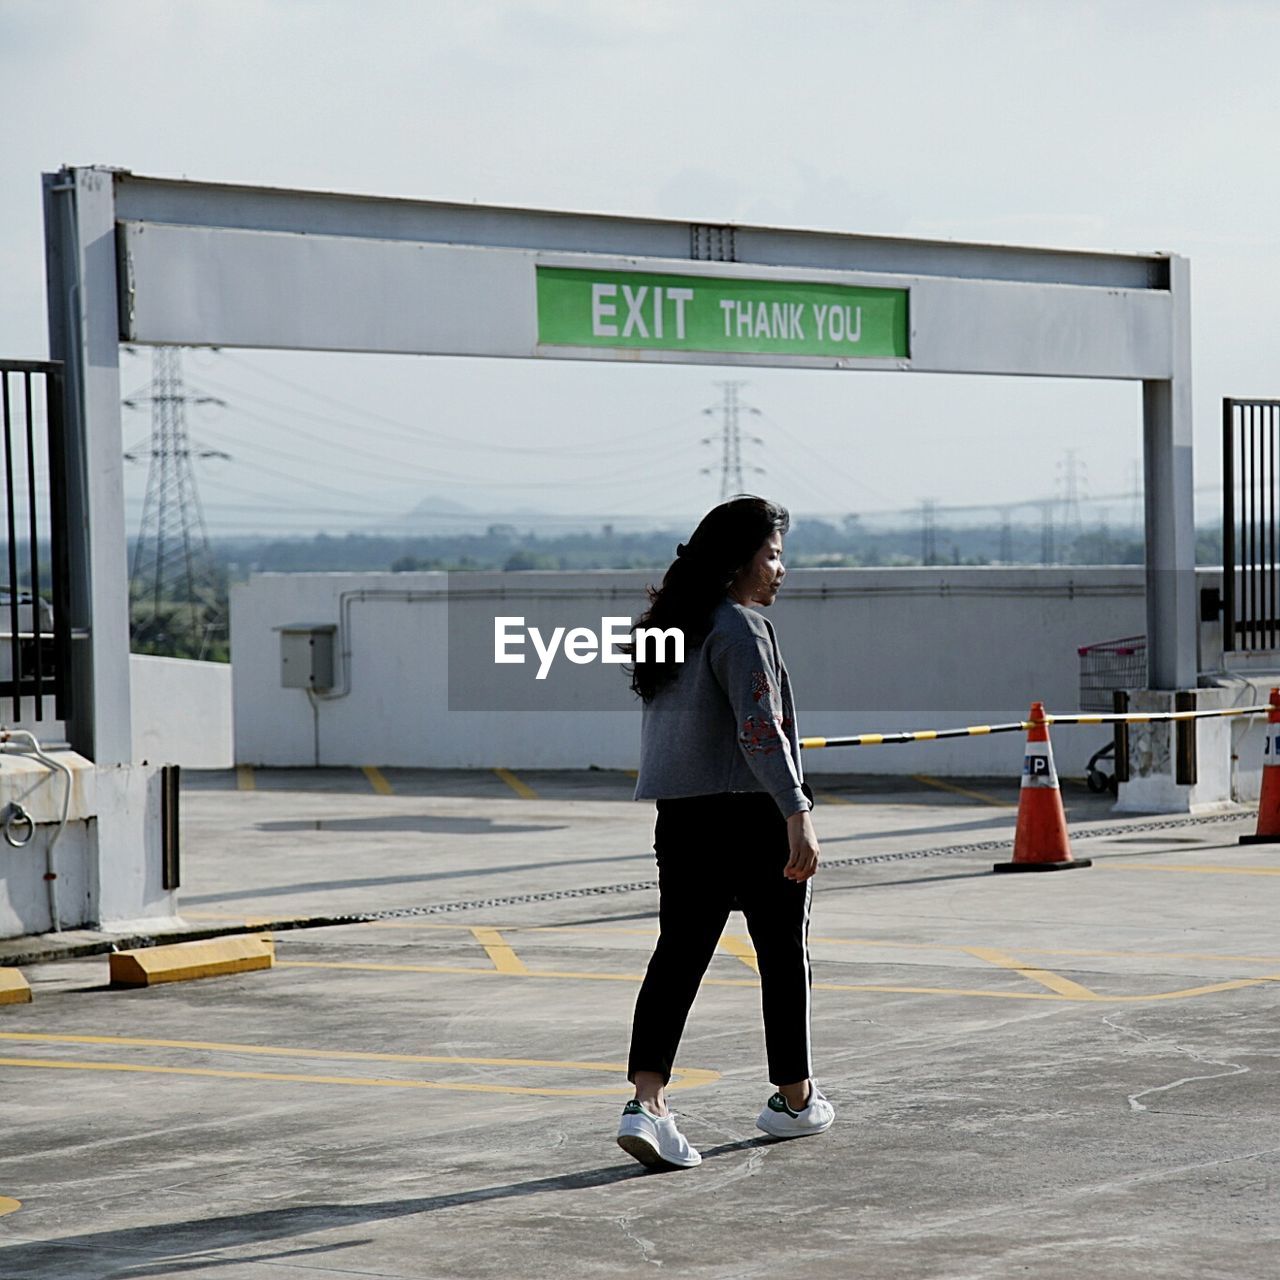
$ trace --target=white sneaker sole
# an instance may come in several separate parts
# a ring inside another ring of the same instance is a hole
[[[821,1125],[801,1128],[770,1128],[761,1117],[756,1121],[756,1127],[768,1136],[781,1139],[786,1139],[817,1135],[826,1132],[834,1122],[834,1116]]]
[[[689,1162],[679,1162],[668,1160],[652,1142],[641,1134],[631,1133],[624,1133],[617,1136],[617,1143],[622,1150],[647,1167],[654,1168],[693,1168],[701,1163],[701,1156]]]

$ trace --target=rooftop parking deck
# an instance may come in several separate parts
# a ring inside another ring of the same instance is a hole
[[[835,1128],[813,1140],[773,1144],[752,1123],[767,1094],[754,958],[740,915],[732,917],[684,1039],[673,1101],[705,1163],[693,1171],[650,1174],[614,1146],[632,1001],[657,928],[649,805],[629,802],[631,779],[621,773],[446,773],[369,769],[188,773],[183,798],[183,915],[191,929],[274,926],[278,961],[273,971],[131,991],[109,989],[105,954],[28,966],[34,1003],[0,1009],[0,1075],[7,1129],[0,1155],[0,1275],[15,1280],[155,1280],[160,1277],[597,1277],[659,1270],[697,1277],[1245,1277],[1268,1273],[1280,1232],[1273,1199],[1280,1162],[1280,951],[1275,931],[1280,854],[1235,843],[1253,816],[1119,821],[1081,785],[1064,784],[1074,850],[1095,864],[1071,875],[992,876],[1010,841],[1019,792],[1009,780],[822,777],[815,820],[826,856],[813,903],[814,1043],[822,1085],[839,1110]]]

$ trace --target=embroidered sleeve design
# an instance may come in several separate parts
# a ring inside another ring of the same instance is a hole
[[[781,749],[781,738],[778,723],[772,718],[766,718],[750,715],[743,723],[739,738],[741,745],[748,754],[772,754]]]
[[[753,671],[750,678],[752,697],[757,704],[768,701],[771,691],[769,681],[765,671]]]

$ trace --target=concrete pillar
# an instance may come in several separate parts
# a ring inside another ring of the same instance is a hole
[[[1189,263],[1176,255],[1169,260],[1173,313],[1170,379],[1143,382],[1148,683],[1153,690],[1194,689],[1197,683],[1198,602],[1196,597],[1191,387]]]
[[[157,763],[133,765],[129,633],[129,583],[124,499],[119,364],[119,317],[114,180],[111,170],[85,168],[44,175],[44,197],[50,356],[64,363],[67,394],[68,528],[73,628],[88,630],[88,639],[73,640],[70,713],[66,731],[74,749],[93,763],[86,815],[88,839],[78,846],[85,864],[67,869],[68,877],[88,890],[74,897],[79,912],[62,920],[64,927],[171,919],[176,912],[176,895],[161,888],[159,857],[160,834]]]

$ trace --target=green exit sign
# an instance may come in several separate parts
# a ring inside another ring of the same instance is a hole
[[[621,348],[831,358],[905,358],[909,355],[907,290],[820,283],[551,267],[537,267],[538,341],[542,345]]]

